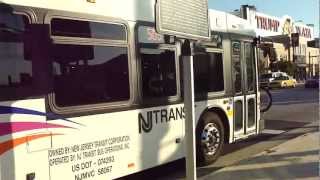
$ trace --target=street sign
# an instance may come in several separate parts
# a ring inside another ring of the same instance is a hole
[[[188,40],[210,40],[210,32],[208,8],[208,0],[156,0],[156,29],[159,34],[172,35],[185,40],[182,46],[183,65],[184,93],[184,102],[186,111],[185,122],[186,155],[186,180],[194,180],[197,178],[196,173],[196,158],[195,135],[195,119],[194,96],[193,61],[193,42]]]
[[[156,28],[159,34],[164,34],[173,35],[181,38],[197,40],[202,39],[210,39],[210,29],[208,15],[208,0],[157,0],[156,7]]]

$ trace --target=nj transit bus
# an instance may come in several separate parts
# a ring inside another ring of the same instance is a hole
[[[181,64],[181,42],[172,36],[157,34],[155,30],[154,1],[128,0],[89,1],[81,0],[58,1],[54,0],[1,0],[0,7],[0,180],[90,180],[113,179],[134,173],[179,159],[184,157],[185,129]],[[196,43],[194,61],[196,128],[197,159],[200,165],[210,164],[216,160],[223,149],[223,145],[260,133],[262,123],[259,110],[259,96],[257,80],[256,48],[253,41],[254,33],[246,29],[240,18],[217,11],[210,10],[212,37],[210,41]]]

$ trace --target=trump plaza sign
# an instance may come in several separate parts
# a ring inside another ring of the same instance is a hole
[[[253,25],[254,25],[258,33],[262,36],[286,35],[290,35],[293,33],[298,33],[300,37],[303,37],[309,39],[313,39],[313,27],[308,26],[300,22],[296,23],[295,24],[292,18],[288,16],[284,16],[281,18],[276,17],[267,15],[265,14],[256,12],[254,18],[254,20],[252,19],[254,23]]]

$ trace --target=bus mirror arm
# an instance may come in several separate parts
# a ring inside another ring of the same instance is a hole
[[[182,56],[193,56],[194,52],[193,53],[193,48],[192,45],[194,44],[187,39],[186,38],[183,42],[181,52]]]

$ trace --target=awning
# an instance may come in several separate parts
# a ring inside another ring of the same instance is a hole
[[[279,43],[283,44],[287,49],[290,45],[290,36],[286,35],[276,35],[278,36],[273,36],[261,37],[261,42],[268,42],[275,43]]]

